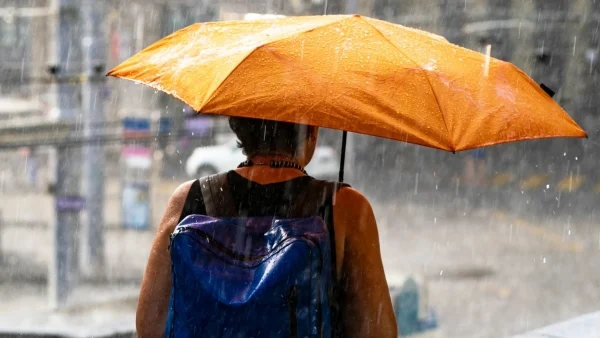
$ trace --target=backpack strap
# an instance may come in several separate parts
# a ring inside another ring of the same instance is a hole
[[[227,173],[219,173],[221,174],[216,174],[199,179],[202,196],[203,197],[207,215],[215,217],[237,217],[237,209],[234,202],[228,182]]]

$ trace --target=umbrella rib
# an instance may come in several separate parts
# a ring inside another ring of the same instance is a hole
[[[425,77],[432,91],[434,97],[438,106],[440,113],[442,117],[442,120],[447,131],[449,140],[452,145],[453,151],[454,152],[456,151],[451,133],[450,133],[447,122],[438,97],[435,90],[434,89],[428,76],[427,75],[427,71],[425,70],[424,69]]]
[[[363,20],[366,24],[374,30],[380,35],[391,45],[400,53],[406,57],[406,58],[412,62],[423,72],[432,92],[438,106],[439,111],[442,117],[442,120],[446,129],[448,135],[448,139],[452,145],[452,149],[453,153],[456,150],[453,141],[452,136],[450,132],[439,100],[435,91],[427,74],[427,71],[422,68],[416,61],[411,58],[405,53],[397,46],[393,43],[376,27],[371,24],[367,21]]]
[[[282,40],[287,39],[293,36],[301,34],[314,30],[329,26],[338,23],[343,20],[347,19],[352,17],[348,16],[340,15],[340,19],[336,21],[330,22],[324,25],[320,26],[307,30],[296,32],[282,38],[259,45],[251,49],[245,57],[224,77],[222,82],[215,89],[210,95],[208,99],[203,102],[202,107],[198,111],[201,111],[202,108],[211,101],[222,86],[225,82],[237,69],[244,61],[259,49]]]
[[[214,97],[219,90],[230,76],[234,73],[247,58],[254,53],[260,48],[264,46],[265,45],[258,45],[250,50],[246,56],[244,56],[242,60],[236,65],[231,70],[227,75],[223,77],[223,79],[210,95],[202,104],[202,105],[198,111],[201,112],[203,107],[207,105]]]

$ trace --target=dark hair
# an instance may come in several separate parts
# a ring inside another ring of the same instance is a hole
[[[309,127],[306,125],[242,117],[229,117],[229,126],[239,139],[238,146],[242,148],[244,155],[253,156],[260,153],[266,153],[275,152],[287,154],[294,157],[299,147],[306,139],[309,135]]]

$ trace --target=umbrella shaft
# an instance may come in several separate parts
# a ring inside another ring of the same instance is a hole
[[[341,154],[340,165],[339,178],[339,182],[343,182],[344,176],[345,155],[346,151],[347,133],[347,131],[343,131],[342,145]]]

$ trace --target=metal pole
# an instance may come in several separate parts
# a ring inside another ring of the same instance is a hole
[[[85,190],[87,205],[87,249],[86,274],[93,278],[103,278],[105,265],[104,256],[104,236],[103,232],[104,218],[104,180],[105,155],[103,145],[99,143],[91,144],[84,148]],[[88,77],[96,76],[104,72],[105,48],[105,41],[102,29],[104,2],[87,0],[81,2],[82,15],[84,23],[84,33],[82,38],[83,56],[83,70]],[[99,126],[105,122],[103,90],[104,86],[104,81],[84,81],[82,85],[82,105],[84,116],[84,135],[88,138],[99,137]]]
[[[356,170],[355,162],[354,143],[355,134],[351,133],[344,134],[345,152],[346,152],[345,157],[346,167],[350,170],[346,170],[346,181],[351,182],[353,181],[353,177]],[[345,10],[346,14],[356,14],[358,11],[357,4],[357,0],[346,0],[346,6]]]
[[[78,268],[78,243],[77,238],[81,206],[80,191],[80,175],[81,149],[76,147],[60,146],[57,149],[56,194],[55,199],[56,221],[54,225],[54,253],[49,268],[48,289],[50,305],[54,308],[60,308],[65,305],[72,290],[76,284],[79,273]],[[80,55],[76,38],[76,30],[79,23],[79,13],[76,1],[72,0],[54,0],[53,7],[58,10],[58,19],[54,22],[53,43],[57,48],[50,48],[57,53],[57,64],[53,71],[57,78],[72,73],[78,73],[80,65]],[[57,106],[60,120],[79,122],[79,112],[78,85],[66,83],[59,83],[57,87]],[[74,133],[80,132],[79,128],[75,128]]]
[[[2,212],[0,209],[0,265],[2,264],[4,259],[3,256],[2,240],[3,230],[3,219]]]
[[[347,138],[347,131],[343,131],[342,143],[341,150],[340,169],[339,174],[339,182],[343,182],[344,180],[344,171],[346,154]]]
[[[357,0],[346,0],[346,14],[357,14]]]

